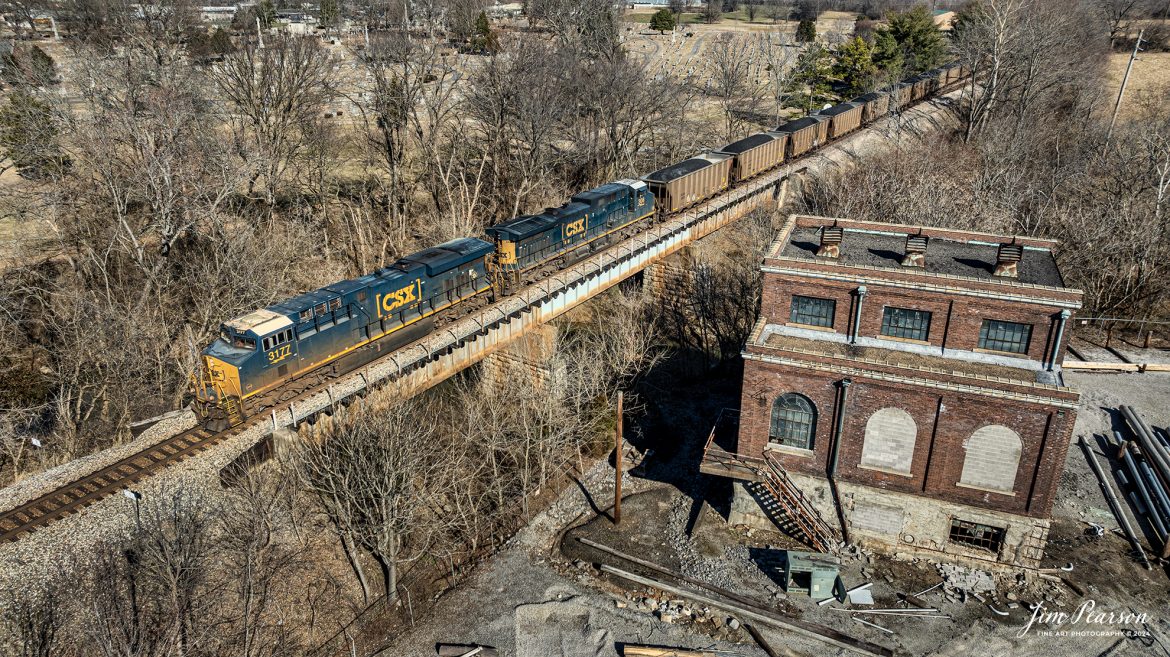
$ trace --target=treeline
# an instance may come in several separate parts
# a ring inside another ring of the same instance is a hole
[[[969,84],[957,106],[961,129],[949,139],[933,140],[916,149],[904,149],[869,158],[855,171],[813,181],[804,195],[805,211],[832,216],[954,227],[1061,239],[1060,263],[1068,284],[1086,291],[1084,315],[1166,319],[1170,290],[1170,242],[1165,217],[1170,176],[1170,130],[1165,95],[1150,107],[1134,106],[1132,97],[1110,138],[1109,125],[1117,90],[1104,79],[1110,40],[1098,3],[1054,0],[981,0],[959,13],[952,50],[975,71],[979,83]]]
[[[404,403],[377,391],[301,429],[301,436],[275,447],[273,460],[245,470],[229,470],[231,485],[217,491],[194,486],[144,500],[127,539],[110,538],[83,554],[63,555],[60,570],[20,579],[0,595],[0,653],[73,657],[77,655],[277,656],[309,654],[336,635],[361,645],[363,633],[349,622],[373,605],[366,617],[390,623],[396,610],[406,622],[422,612],[441,587],[455,584],[478,556],[504,542],[532,512],[530,497],[581,474],[585,464],[611,447],[615,394],[662,357],[662,337],[649,303],[640,293],[615,290],[558,324],[555,339],[546,335],[537,372],[506,370],[465,376]]]
[[[316,38],[264,34],[263,46],[249,33],[213,60],[191,55],[194,13],[168,10],[139,19],[103,18],[85,38],[70,38],[57,66],[46,64],[43,49],[18,42],[0,108],[0,144],[5,166],[25,179],[2,187],[4,218],[21,238],[12,242],[0,287],[0,367],[6,383],[0,390],[6,429],[0,433],[0,481],[77,457],[129,437],[129,422],[182,406],[200,349],[215,335],[221,322],[307,289],[373,270],[408,252],[457,236],[474,235],[501,219],[562,202],[573,191],[669,163],[717,141],[707,123],[687,116],[696,92],[673,79],[655,80],[620,49],[616,14],[608,2],[546,2],[530,5],[544,32],[506,35],[495,55],[457,57],[459,45],[441,31],[429,36],[414,29],[372,30],[357,62]]]

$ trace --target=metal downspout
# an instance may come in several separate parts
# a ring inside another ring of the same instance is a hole
[[[860,324],[863,302],[868,290],[863,284],[857,288],[856,293],[857,300],[851,333],[850,334],[850,344],[856,343],[859,334]]]
[[[1059,321],[1055,338],[1049,359],[1047,370],[1053,372],[1055,365],[1055,361],[1058,355],[1066,323],[1072,314],[1068,309],[1063,309],[1059,316]]]
[[[839,399],[834,430],[834,434],[828,471],[828,479],[834,503],[841,529],[843,542],[847,545],[851,543],[835,478],[838,460],[840,440],[842,435],[847,397],[847,391],[852,382],[848,377],[840,381]]]

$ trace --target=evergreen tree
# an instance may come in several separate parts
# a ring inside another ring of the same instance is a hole
[[[837,60],[834,66],[834,74],[840,77],[848,89],[848,95],[857,95],[865,92],[876,71],[873,61],[873,51],[869,44],[859,36],[845,43],[838,49]]]
[[[253,8],[255,15],[260,21],[261,27],[266,28],[271,27],[276,17],[276,8],[271,0],[260,0]]]
[[[209,48],[214,54],[223,55],[230,53],[234,51],[234,46],[231,41],[229,34],[220,26],[213,34],[210,41]]]
[[[883,71],[891,71],[898,72],[903,66],[904,61],[903,54],[898,43],[890,32],[883,28],[876,31],[874,35],[874,44],[872,58],[873,62],[877,68]]]
[[[52,118],[50,107],[26,91],[18,90],[9,96],[7,105],[0,109],[0,157],[10,160],[21,175],[30,178],[39,178],[49,174],[66,164],[57,142],[58,130]]]
[[[829,53],[822,44],[814,42],[797,58],[793,79],[796,84],[806,87],[805,112],[810,113],[815,109],[819,98],[824,98],[829,91],[830,63],[831,59]]]
[[[806,19],[800,19],[796,32],[796,40],[799,42],[812,42],[816,40],[816,23],[815,19]]]
[[[889,38],[897,44],[896,48],[904,65],[912,71],[923,71],[938,65],[945,59],[946,47],[942,34],[934,22],[931,12],[924,6],[920,5],[904,12],[891,14],[888,27],[877,30],[877,39],[886,39],[886,43],[877,43],[878,50],[881,54],[876,60],[882,63],[897,60],[889,54]]]
[[[335,27],[340,14],[340,10],[338,0],[321,0],[320,5],[320,23],[326,27]]]
[[[491,28],[490,23],[484,11],[481,11],[476,20],[475,31],[471,39],[471,48],[477,52],[497,52],[499,48],[498,37]]]
[[[662,34],[666,31],[673,30],[675,26],[675,16],[669,9],[665,8],[659,10],[651,17],[649,25],[651,29],[658,31]]]

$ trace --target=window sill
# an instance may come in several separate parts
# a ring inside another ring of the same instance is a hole
[[[1013,352],[988,349],[977,347],[973,350],[977,353],[982,353],[1005,356],[1010,357],[1027,359],[1029,357],[1027,352]]]
[[[905,338],[892,336],[882,335],[877,336],[878,339],[898,342],[922,345],[928,346],[932,346],[932,343],[928,340],[921,340],[909,338]]]
[[[833,327],[829,327],[813,325],[804,324],[793,322],[786,322],[785,326],[795,327],[805,329],[827,332],[836,332]]]
[[[1009,490],[994,489],[963,483],[955,483],[957,487],[997,494],[1007,497],[1015,497],[1016,495],[1015,491]]]
[[[886,474],[913,479],[914,475],[910,472],[900,471],[882,467],[862,464],[857,468],[871,471],[880,472]]]
[[[769,442],[765,447],[765,451],[774,451],[795,456],[806,458],[813,458],[815,454],[814,450],[809,449],[793,447],[772,442]]]

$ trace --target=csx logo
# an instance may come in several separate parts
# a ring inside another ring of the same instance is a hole
[[[398,309],[418,300],[418,296],[415,291],[422,285],[417,279],[415,282],[408,286],[388,294],[378,300],[379,314],[389,315]]]
[[[575,221],[566,225],[564,231],[565,239],[581,233],[585,232],[585,219],[584,218]]]

